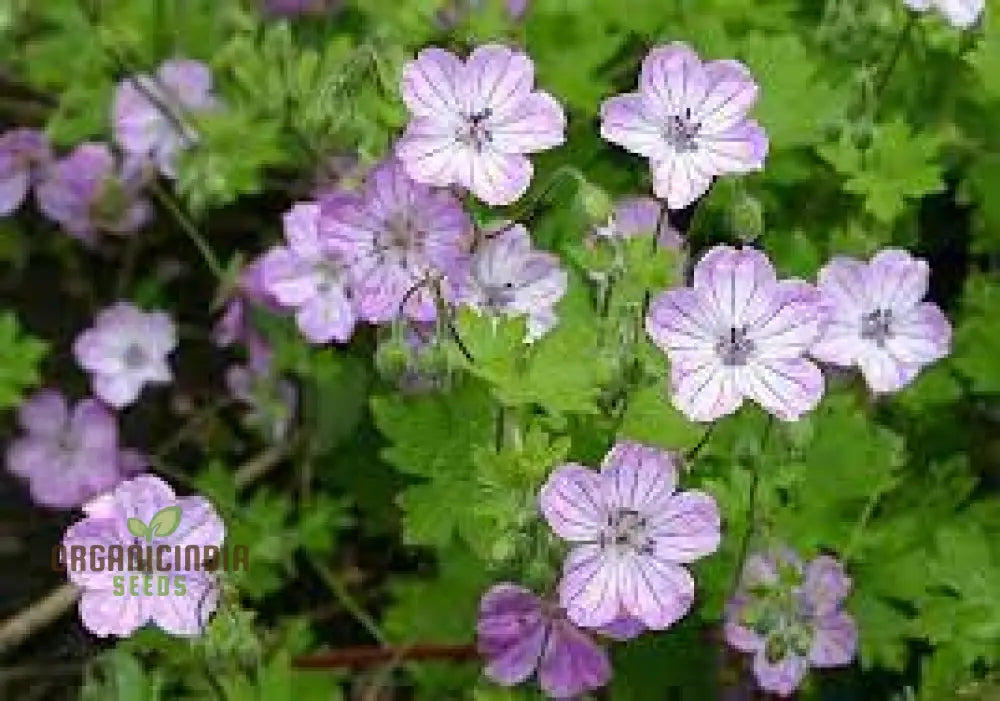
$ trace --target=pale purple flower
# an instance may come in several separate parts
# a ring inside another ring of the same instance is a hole
[[[119,84],[114,100],[113,111],[113,124],[115,141],[129,156],[151,159],[164,176],[176,179],[176,161],[180,152],[190,147],[198,139],[190,118],[220,109],[220,103],[212,89],[212,77],[208,66],[200,62],[186,59],[174,59],[163,62],[154,75],[142,74],[128,77]]]
[[[985,7],[985,0],[903,0],[904,5],[911,9],[921,12],[934,10],[939,13],[953,26],[960,29],[967,29],[971,27],[977,22]]]
[[[0,135],[0,216],[5,216],[14,212],[24,201],[31,187],[37,184],[53,156],[48,140],[42,132],[27,128],[16,128]]]
[[[559,607],[541,599],[529,590],[515,584],[503,583],[490,587],[481,600],[477,629],[478,649],[487,662],[485,673],[492,681],[505,686],[515,686],[537,673],[539,685],[550,698],[567,699],[604,686],[611,677],[611,666],[606,652],[585,633],[570,622]]]
[[[127,521],[132,517],[148,525],[154,514],[166,507],[177,506],[181,511],[178,529],[168,536],[156,537],[152,544],[155,553],[158,545],[168,546],[162,558],[154,557],[148,572],[104,568],[100,573],[87,568],[66,567],[69,580],[83,589],[79,604],[79,613],[84,627],[94,635],[128,637],[146,623],[152,623],[171,635],[192,636],[200,634],[218,602],[218,588],[213,574],[198,563],[198,569],[188,569],[188,563],[174,558],[175,546],[197,546],[202,554],[207,546],[220,547],[224,538],[224,525],[212,504],[200,496],[176,497],[169,485],[155,476],[143,475],[122,484],[85,505],[86,517],[67,528],[62,544],[68,553],[73,546],[93,547],[102,546],[106,555],[110,546],[147,545],[129,532]],[[143,592],[143,579],[151,575],[153,595]],[[138,596],[133,595],[129,587],[132,575],[138,578]],[[157,587],[161,579],[165,577],[167,594],[158,596]],[[117,595],[115,591],[115,577],[124,579],[123,591]],[[183,582],[184,594],[178,594],[180,577]],[[161,571],[156,568],[156,559],[166,567]]]
[[[352,335],[357,318],[344,264],[334,248],[332,240],[323,231],[320,205],[312,201],[295,204],[283,217],[286,245],[273,248],[264,255],[260,264],[260,281],[264,290],[283,307],[295,310],[297,327],[311,343],[325,343],[331,341],[346,342]]]
[[[148,201],[139,196],[146,179],[141,163],[133,160],[119,166],[107,145],[100,143],[86,143],[77,147],[67,156],[47,167],[35,191],[39,208],[45,215],[62,226],[68,234],[85,241],[93,241],[98,232],[121,234],[133,234],[149,221],[152,215],[152,207]]]
[[[166,358],[177,346],[176,329],[169,316],[163,311],[145,312],[123,300],[97,314],[94,326],[84,331],[76,338],[73,348],[74,356],[81,367],[91,375],[91,383],[94,393],[111,406],[119,409],[136,401],[144,385],[169,383],[173,377]]]
[[[658,229],[657,242],[660,247],[677,250],[683,246],[683,239],[679,231],[671,225],[667,216],[661,216],[661,204],[658,200],[647,197],[631,197],[619,201],[607,222],[594,230],[593,234],[596,238],[609,240],[628,239],[638,236],[650,236]]]
[[[672,399],[675,406],[693,421],[712,421],[737,410],[746,398],[754,401],[782,420],[795,420],[815,406],[821,398],[824,385],[821,370],[804,356],[819,336],[823,318],[814,287],[797,280],[777,280],[773,266],[764,254],[751,248],[736,249],[728,246],[716,246],[706,253],[694,268],[693,287],[672,289],[660,294],[653,302],[646,320],[647,333],[670,359]]]
[[[633,617],[647,627],[658,631],[669,627],[690,611],[694,598],[694,580],[684,565],[715,552],[720,542],[720,516],[713,497],[700,491],[676,491],[678,474],[675,458],[669,453],[632,442],[618,442],[607,455],[599,473],[577,464],[565,464],[553,473],[542,488],[539,497],[541,511],[556,534],[575,545],[566,559],[559,589],[560,601],[572,621],[584,627],[601,628],[625,616]]]
[[[10,443],[7,453],[7,466],[11,473],[27,480],[33,501],[41,505],[54,508],[70,508],[79,506],[92,497],[114,486],[121,477],[121,458],[116,419],[103,404],[91,399],[82,400],[70,409],[64,396],[53,390],[43,390],[26,399],[18,410],[18,422],[26,434]]]
[[[745,115],[756,100],[758,87],[744,65],[733,60],[702,61],[689,47],[680,42],[652,49],[643,61],[638,92],[615,96],[605,101],[601,109],[601,133],[603,138],[650,160],[656,197],[664,199],[672,210],[685,208],[707,192],[714,177],[729,173],[743,173],[761,169],[768,150],[768,140],[760,125]]]
[[[928,290],[929,268],[926,262],[898,249],[884,249],[868,263],[845,257],[834,258],[821,269],[818,278],[819,300],[829,320],[822,335],[811,349],[811,354],[818,359],[842,366],[858,366],[869,386],[876,394],[897,391],[914,379],[922,367],[945,357],[949,351],[952,329],[938,306],[923,300]]]
[[[457,298],[459,303],[490,314],[527,317],[527,342],[537,340],[554,326],[557,320],[555,308],[567,289],[568,275],[560,266],[558,257],[551,253],[534,249],[527,229],[519,224],[502,226],[496,231],[487,233],[485,239],[473,254],[469,264],[469,272],[458,286]]]
[[[346,193],[324,201],[322,228],[329,236],[329,246],[342,257],[349,269],[359,317],[374,323],[383,323],[402,316],[418,321],[431,321],[437,314],[431,280],[454,275],[461,269],[471,244],[472,232],[471,221],[454,195],[444,190],[433,190],[410,179],[399,162],[391,159],[382,163],[371,172],[361,194]],[[445,285],[441,293],[450,294]]]
[[[818,556],[803,569],[801,560],[791,551],[780,549],[768,553],[751,555],[747,558],[738,591],[727,605],[725,631],[727,642],[737,650],[753,654],[753,672],[762,689],[786,697],[800,685],[809,667],[825,668],[849,665],[854,658],[857,646],[857,630],[854,620],[842,607],[852,585],[840,563],[830,556]]]
[[[522,196],[528,188],[533,172],[532,162],[525,155],[549,149],[564,143],[566,119],[562,108],[549,93],[534,90],[534,64],[526,54],[498,45],[486,45],[476,48],[464,62],[453,54],[438,48],[425,48],[404,69],[401,87],[403,99],[414,117],[396,146],[396,152],[413,180],[436,186],[461,185],[487,204],[495,206],[510,204]]]

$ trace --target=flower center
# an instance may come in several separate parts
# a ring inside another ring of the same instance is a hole
[[[683,114],[670,116],[663,129],[663,137],[674,150],[681,153],[695,152],[698,148],[697,139],[702,124],[693,121],[690,108],[685,108]]]
[[[337,265],[331,261],[323,261],[316,264],[314,268],[315,273],[319,276],[316,286],[316,291],[322,295],[328,294],[339,286],[340,276],[341,271]]]
[[[482,151],[485,145],[492,141],[492,134],[486,122],[492,114],[492,109],[487,107],[480,112],[467,117],[465,123],[460,127],[456,137],[459,143],[472,148],[478,152]]]
[[[888,338],[892,338],[892,311],[889,309],[877,309],[861,317],[861,338],[874,341],[879,346],[883,346]]]
[[[144,366],[147,362],[147,355],[144,349],[138,343],[130,343],[126,348],[123,355],[123,362],[128,369],[135,370]]]
[[[748,333],[745,327],[741,328],[731,327],[727,333],[721,336],[716,343],[716,351],[725,366],[736,366],[745,365],[755,349],[753,341],[748,338]]]
[[[618,508],[607,515],[606,525],[600,536],[600,544],[602,548],[615,550],[620,553],[627,551],[648,552],[652,546],[646,530],[647,525],[646,519],[635,510],[623,508]]]

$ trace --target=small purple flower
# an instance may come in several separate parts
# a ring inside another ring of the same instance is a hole
[[[728,173],[743,173],[761,169],[768,150],[768,142],[762,127],[745,115],[756,100],[758,87],[746,68],[738,61],[720,60],[703,63],[689,47],[680,42],[652,49],[643,61],[638,92],[616,96],[604,101],[601,110],[601,133],[603,138],[650,160],[656,196],[666,200],[670,209],[683,209],[707,192],[714,177]]]
[[[89,554],[95,546],[102,546],[102,555],[106,556],[110,546],[116,545],[126,549],[133,544],[147,545],[132,534],[128,527],[128,519],[137,519],[147,526],[156,513],[167,507],[175,506],[180,508],[180,521],[176,530],[169,535],[155,538],[152,547],[156,555],[144,570],[126,571],[105,567],[102,572],[86,568],[67,567],[69,580],[84,589],[78,607],[83,626],[94,635],[127,637],[149,621],[171,635],[190,636],[199,635],[218,602],[218,591],[213,574],[202,567],[175,559],[175,546],[197,546],[202,554],[207,546],[220,547],[224,538],[224,524],[211,504],[202,496],[176,497],[170,486],[156,476],[144,475],[121,484],[113,491],[96,498],[83,507],[87,516],[69,527],[63,537],[63,546],[68,553],[73,546],[84,546]],[[152,596],[144,592],[143,583],[148,576],[152,581]],[[130,578],[138,577],[138,596],[130,590]],[[125,584],[116,591],[115,579],[123,579]],[[165,583],[166,594],[158,595],[160,583]],[[156,553],[160,546],[168,546],[163,554]]]
[[[921,12],[933,9],[939,13],[953,26],[960,29],[969,29],[977,22],[985,7],[985,0],[903,0],[904,5],[913,10]]]
[[[119,409],[136,401],[144,385],[148,383],[163,384],[172,381],[172,374],[166,358],[177,345],[176,329],[169,316],[163,311],[145,312],[126,302],[119,302],[98,314],[93,327],[82,332],[74,342],[73,350],[76,360],[83,369],[91,374],[91,383],[95,394],[111,406]]]
[[[416,321],[430,321],[436,317],[436,306],[430,283],[431,278],[454,277],[462,267],[471,243],[472,223],[458,200],[449,192],[433,189],[410,180],[399,161],[387,160],[376,167],[369,176],[362,195],[347,193],[324,201],[321,227],[329,236],[329,247],[339,254],[349,269],[359,317],[374,323],[382,323],[404,316]]]
[[[811,354],[818,359],[841,366],[858,366],[870,388],[877,393],[895,392],[911,382],[923,367],[946,356],[950,348],[951,328],[945,316],[935,304],[923,301],[928,289],[929,268],[926,262],[898,249],[884,249],[868,263],[845,257],[834,258],[821,269],[818,280],[821,304],[829,320],[821,337],[811,348]]]
[[[527,229],[519,224],[502,227],[501,233],[488,236],[471,257],[468,274],[459,286],[458,301],[475,309],[495,314],[511,316],[526,315],[528,320],[527,341],[537,340],[554,326],[557,320],[554,308],[566,292],[568,276],[560,266],[558,257],[550,253],[534,249]]]
[[[347,282],[347,274],[329,236],[324,235],[320,204],[311,203],[297,203],[283,217],[286,245],[273,248],[264,255],[260,264],[260,281],[265,291],[284,307],[296,310],[296,323],[306,339],[313,343],[325,343],[330,341],[347,342],[352,335],[357,317]]]
[[[751,555],[746,559],[739,589],[727,606],[725,632],[728,643],[737,650],[753,654],[754,675],[762,689],[786,697],[800,685],[809,667],[823,668],[849,665],[854,658],[857,646],[857,629],[853,619],[842,607],[852,584],[840,563],[830,556],[818,556],[804,569],[800,559],[791,551],[781,549],[768,553]]]
[[[101,143],[86,143],[77,147],[67,156],[48,167],[36,188],[36,198],[40,209],[47,217],[60,224],[67,233],[82,240],[92,242],[99,231],[120,234],[134,233],[149,221],[152,215],[151,204],[138,196],[147,178],[139,161],[128,161],[119,168],[108,146]]]
[[[593,234],[596,238],[610,240],[631,238],[636,236],[651,235],[658,229],[657,236],[658,245],[664,248],[677,250],[683,246],[683,239],[679,231],[671,225],[667,216],[661,216],[661,203],[653,198],[643,197],[632,197],[619,201],[606,224],[596,229]]]
[[[504,583],[492,586],[481,599],[477,633],[479,652],[487,660],[486,677],[503,686],[514,686],[524,681],[537,671],[539,685],[550,698],[567,699],[604,686],[611,677],[611,665],[605,651],[567,619],[558,606],[542,600],[529,590],[515,584]]]
[[[694,600],[694,580],[684,565],[715,552],[720,542],[720,517],[713,497],[700,491],[677,492],[677,468],[672,454],[632,442],[618,442],[607,455],[599,473],[577,464],[565,464],[554,472],[540,491],[540,509],[555,533],[575,545],[567,557],[559,588],[560,600],[570,619],[580,626],[595,628],[606,626],[625,616],[633,617],[650,629],[659,630],[668,628],[688,612]]]
[[[57,391],[43,390],[28,398],[19,408],[18,421],[26,435],[14,440],[7,451],[7,465],[11,473],[28,480],[32,500],[41,505],[53,508],[70,508],[79,506],[92,497],[113,487],[121,478],[122,460],[131,461],[131,455],[119,452],[117,424],[114,417],[103,404],[91,399],[82,400],[70,411],[65,398]]]
[[[403,99],[414,117],[396,146],[396,153],[413,179],[431,186],[461,185],[487,204],[495,206],[510,204],[522,196],[528,188],[533,172],[532,163],[525,155],[553,148],[563,143],[566,121],[562,108],[549,93],[534,90],[534,64],[527,55],[499,45],[484,45],[475,49],[465,62],[451,53],[438,48],[425,48],[404,69],[401,87]]]
[[[141,74],[130,77],[120,83],[115,96],[113,110],[114,141],[131,157],[151,159],[164,176],[176,179],[176,161],[179,153],[192,145],[198,138],[191,125],[191,117],[219,109],[220,103],[212,91],[212,78],[209,68],[201,62],[184,59],[172,59],[161,64],[155,75]]]
[[[803,357],[820,334],[822,317],[815,289],[799,280],[777,280],[774,268],[764,254],[751,248],[713,247],[694,267],[693,287],[672,289],[657,296],[645,321],[648,335],[669,356],[673,404],[693,421],[712,421],[737,410],[745,399],[751,399],[782,420],[795,420],[815,406],[823,395],[823,376],[818,367]]]
[[[53,156],[48,140],[42,132],[26,128],[16,128],[0,135],[0,216],[5,216],[14,212],[24,201],[30,188],[37,183],[52,160]]]

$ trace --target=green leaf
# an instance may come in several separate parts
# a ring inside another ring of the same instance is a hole
[[[127,521],[127,527],[130,533],[135,536],[140,538],[144,538],[148,541],[151,540],[152,533],[142,521],[131,516]]]
[[[986,275],[973,274],[966,283],[959,319],[955,330],[954,347],[951,362],[972,384],[973,390],[986,394],[1000,393],[1000,365],[997,361],[1000,356],[1000,336],[997,332],[995,314],[1000,304],[1000,284]]]
[[[699,424],[690,421],[673,406],[667,395],[667,388],[664,383],[641,388],[630,395],[619,433],[623,437],[679,452],[683,452],[695,446],[707,429],[707,425]]]
[[[937,157],[942,141],[940,134],[926,133],[914,133],[906,123],[898,120],[874,126],[870,148],[859,149],[846,132],[837,143],[824,145],[817,150],[846,180],[844,184],[845,191],[863,196],[865,209],[881,222],[891,222],[904,212],[907,201],[943,190],[945,186],[942,166]]]
[[[180,524],[182,513],[180,506],[175,505],[166,507],[157,512],[151,519],[149,525],[149,534],[153,536],[165,537],[170,535],[176,531]]]
[[[40,380],[38,368],[40,362],[47,352],[48,346],[45,342],[24,334],[20,331],[17,319],[11,311],[0,313],[0,409],[6,409],[20,404],[26,390],[37,385]]]

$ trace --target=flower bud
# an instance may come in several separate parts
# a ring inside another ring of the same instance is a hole
[[[612,200],[605,190],[587,181],[581,180],[578,195],[579,200],[584,211],[591,221],[603,224],[613,215],[614,207]]]
[[[731,228],[742,241],[749,243],[758,238],[764,232],[764,223],[763,208],[759,200],[754,196],[744,193],[738,197],[730,212],[730,220]]]

